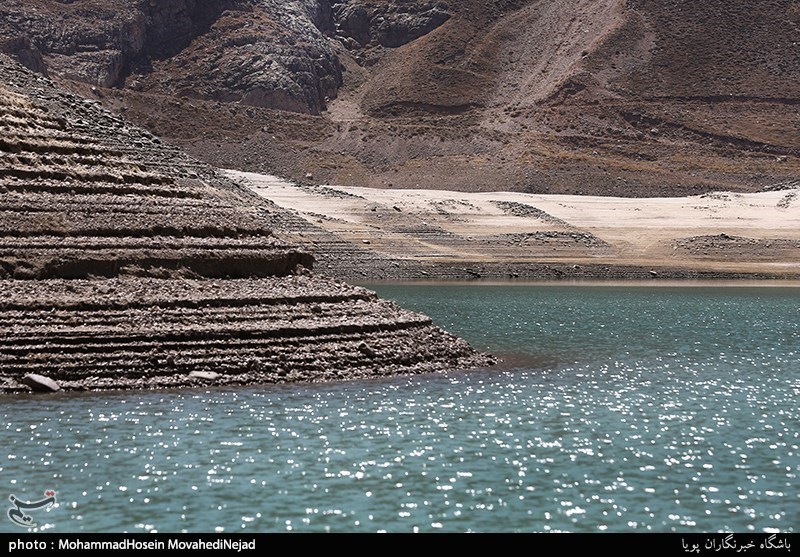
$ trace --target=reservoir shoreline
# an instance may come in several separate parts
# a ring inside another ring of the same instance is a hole
[[[381,297],[427,315],[479,349],[519,354],[519,361],[480,370],[309,384],[268,385],[3,397],[4,432],[10,448],[2,466],[10,494],[35,493],[52,485],[62,506],[46,516],[53,532],[186,531],[223,529],[227,532],[369,532],[382,531],[588,532],[791,531],[800,505],[792,490],[799,467],[796,398],[798,359],[797,289],[702,289],[466,286],[406,286],[378,288]],[[263,503],[253,508],[252,493],[263,494]]]
[[[378,189],[325,184],[317,185],[300,184],[269,175],[226,171],[227,177],[293,215],[292,223],[277,223],[276,231],[285,239],[308,247],[316,258],[315,271],[353,282],[376,280],[431,280],[512,279],[542,281],[628,280],[800,280],[800,213],[797,209],[797,185],[751,193],[718,192],[684,197],[632,198],[502,192],[481,193],[422,189]]]

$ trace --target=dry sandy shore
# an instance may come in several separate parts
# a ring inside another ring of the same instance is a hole
[[[467,193],[447,191],[375,189],[352,187],[298,185],[272,176],[231,171],[227,174],[280,206],[295,211],[310,224],[363,252],[365,261],[376,267],[374,278],[423,278],[427,276],[460,276],[443,270],[458,270],[468,277],[526,276],[543,278],[585,276],[597,278],[653,277],[674,278],[800,278],[800,189],[796,186],[776,191],[747,194],[718,192],[699,196],[668,198],[627,198],[509,193]],[[331,240],[307,230],[298,241],[317,246],[320,254]],[[337,269],[337,262],[323,257],[317,267]],[[388,268],[373,263],[384,260],[393,262]]]

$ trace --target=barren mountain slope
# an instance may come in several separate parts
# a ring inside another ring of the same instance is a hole
[[[756,0],[748,3],[632,0],[463,0],[450,3],[420,0],[217,0],[209,2],[121,0],[103,10],[91,0],[63,4],[54,0],[10,0],[0,7],[0,31],[6,50],[61,79],[75,91],[91,96],[217,165],[350,185],[626,195],[676,195],[722,189],[751,192],[798,176],[800,84],[800,1]],[[107,59],[122,60],[117,71],[103,73]],[[63,37],[77,37],[66,48]]]

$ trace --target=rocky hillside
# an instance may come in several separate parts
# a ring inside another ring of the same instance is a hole
[[[324,380],[451,369],[488,362],[465,343],[433,326],[429,319],[378,299],[372,292],[311,274],[314,259],[306,250],[284,242],[271,230],[310,225],[253,195],[149,134],[104,111],[98,104],[59,90],[49,79],[33,73],[0,54],[0,392],[20,391],[39,384],[33,374],[53,379],[66,389],[113,388]]]
[[[609,194],[633,196],[697,193],[718,189],[754,191],[798,176],[800,105],[800,1],[756,0],[748,3],[632,0],[465,0],[447,2],[427,0],[167,0],[155,2],[144,0],[6,0],[0,8],[0,48],[35,70],[48,73],[73,90],[99,101],[216,165],[346,185]]]

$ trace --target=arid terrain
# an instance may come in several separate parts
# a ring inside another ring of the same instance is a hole
[[[714,193],[683,197],[653,198],[630,198],[496,192],[471,193],[440,190],[405,190],[301,185],[271,176],[229,171],[228,176],[332,235],[325,237],[304,229],[290,238],[315,247],[318,269],[356,280],[383,278],[460,278],[610,279],[717,278],[800,278],[800,184],[789,184],[771,191],[755,193]],[[360,268],[330,242],[330,236],[368,254]]]
[[[481,192],[494,191],[639,197],[698,195],[715,191],[754,192],[797,178],[800,117],[800,2],[756,0],[747,3],[634,0],[463,0],[456,2],[421,0],[238,0],[100,1],[7,0],[0,9],[0,49],[51,77],[216,166],[341,186]]]
[[[48,377],[66,390],[324,380],[483,366],[493,361],[419,316],[338,280],[526,278],[543,279],[719,278],[796,279],[800,276],[800,82],[800,2],[757,0],[749,3],[630,0],[493,1],[373,0],[71,0],[5,0],[0,7],[0,334],[0,392],[50,388]]]
[[[94,103],[60,90],[53,83],[0,55],[0,370],[0,392],[69,389],[116,389],[314,381],[406,374],[485,365],[493,360],[474,351],[468,344],[433,326],[430,319],[377,298],[373,292],[312,273],[313,256],[303,247],[280,238],[272,230],[312,230],[303,220],[260,198],[149,134],[117,118]]]

